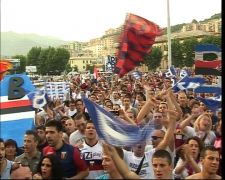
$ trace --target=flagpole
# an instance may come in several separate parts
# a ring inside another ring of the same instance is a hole
[[[168,45],[168,68],[171,67],[172,63],[171,58],[171,34],[170,19],[170,11],[169,4],[169,0],[167,0],[167,31]]]

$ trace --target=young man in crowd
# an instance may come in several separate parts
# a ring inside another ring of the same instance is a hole
[[[38,151],[37,146],[39,141],[39,137],[35,131],[31,130],[27,130],[25,133],[24,138],[24,153],[17,157],[16,156],[15,162],[18,162],[22,164],[23,165],[29,166],[30,169],[33,175],[34,174],[37,172],[37,166],[41,158],[41,152]]]
[[[202,171],[200,172],[187,177],[186,179],[222,179],[222,177],[218,175],[217,176],[217,171],[219,167],[220,155],[218,150],[213,146],[206,146],[201,152],[200,157],[201,155]]]
[[[43,149],[43,153],[44,155],[51,154],[55,154],[59,157],[62,164],[65,178],[78,179],[82,179],[89,175],[87,164],[81,159],[81,156],[78,148],[72,146],[64,142],[62,138],[63,133],[62,129],[63,129],[61,124],[59,121],[53,120],[46,123],[46,136],[49,146],[48,146]]]
[[[69,138],[69,143],[74,146],[79,147],[79,145],[80,145],[84,142],[85,134],[86,120],[86,116],[82,113],[78,113],[74,118],[76,128],[78,129],[72,133]]]
[[[94,179],[99,176],[105,173],[102,165],[102,158],[103,150],[102,145],[99,141],[97,135],[96,130],[92,121],[91,120],[87,120],[85,131],[85,140],[81,146],[80,147],[80,151],[83,158],[86,162],[88,164],[89,170],[89,177],[88,175],[87,179]]]

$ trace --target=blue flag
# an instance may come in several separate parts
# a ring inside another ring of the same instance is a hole
[[[88,99],[84,97],[83,98],[84,103],[93,122],[99,138],[112,145],[117,146],[131,146],[139,143],[146,140],[154,129],[154,127],[153,123],[147,125],[143,127],[139,127],[135,125],[130,124],[127,122],[120,119],[119,119],[109,112],[95,103]]]
[[[174,66],[172,66],[165,72],[165,76],[169,78],[173,78],[176,77],[176,68],[175,70]]]
[[[204,78],[198,77],[191,77],[185,76],[185,77],[178,81],[172,88],[174,91],[175,92],[177,92],[181,90],[192,89],[194,89],[200,86],[206,82]]]
[[[221,108],[221,104],[222,104],[221,100],[221,96],[217,97],[213,98],[215,99],[207,98],[197,97],[197,99],[204,103],[210,110],[215,111],[220,108]]]
[[[221,95],[222,91],[222,88],[217,86],[207,85],[203,85],[201,86],[200,86],[194,89],[194,92],[197,93],[215,93],[216,97],[217,96]]]

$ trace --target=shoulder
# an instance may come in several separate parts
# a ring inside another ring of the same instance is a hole
[[[192,175],[191,175],[185,178],[188,179],[201,179],[201,173],[197,173]]]
[[[18,162],[25,157],[25,154],[24,153],[20,155],[15,158],[15,162]]]

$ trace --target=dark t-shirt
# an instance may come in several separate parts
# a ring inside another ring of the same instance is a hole
[[[74,147],[71,145],[64,143],[63,142],[63,146],[59,149],[57,150],[50,146],[45,147],[43,150],[43,155],[52,154],[56,154],[58,158],[59,158],[61,162],[63,167],[64,177],[69,178],[74,176],[78,173],[77,172],[86,170],[88,168],[84,160],[82,159],[81,158],[80,152],[78,148]]]

